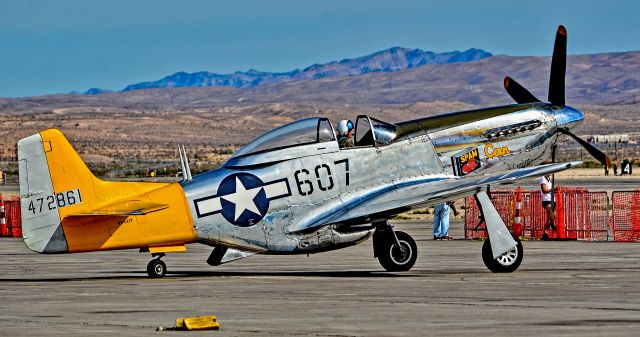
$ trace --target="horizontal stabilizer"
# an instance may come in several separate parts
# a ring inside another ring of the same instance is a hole
[[[81,212],[69,214],[69,216],[97,216],[101,215],[110,216],[118,216],[143,215],[165,209],[170,205],[140,200],[127,200],[101,207],[97,209]]]

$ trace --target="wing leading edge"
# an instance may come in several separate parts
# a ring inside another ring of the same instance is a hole
[[[371,189],[367,189],[357,194],[347,195],[343,201],[327,207],[318,212],[313,212],[290,228],[289,232],[303,231],[329,224],[341,222],[400,209],[404,207],[435,203],[472,194],[482,189],[488,185],[498,185],[511,184],[519,180],[558,172],[581,165],[580,161],[541,165],[493,174],[470,177],[458,177],[447,175],[436,175],[425,177],[402,180]]]

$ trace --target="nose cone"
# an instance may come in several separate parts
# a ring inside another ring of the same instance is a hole
[[[566,106],[561,109],[554,112],[555,117],[558,129],[561,127],[570,129],[582,122],[584,118],[584,116],[582,112],[569,106]]]

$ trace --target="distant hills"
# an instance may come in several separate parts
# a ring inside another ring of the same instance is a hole
[[[201,87],[218,86],[222,87],[253,88],[263,85],[268,84],[351,76],[369,73],[391,72],[418,67],[429,64],[446,64],[475,61],[492,56],[492,54],[480,49],[471,49],[464,51],[456,51],[441,53],[398,47],[394,47],[365,56],[322,64],[315,64],[301,70],[297,69],[288,72],[278,73],[258,71],[254,69],[244,72],[239,71],[231,74],[218,74],[205,71],[193,73],[179,72],[156,81],[145,82],[129,85],[123,91],[158,88]],[[85,94],[97,94],[107,92],[106,90],[91,88]]]
[[[409,49],[393,48],[383,52],[369,55],[365,62],[354,59],[313,66],[297,72],[298,76],[272,74],[262,79],[271,83],[224,86],[201,87],[193,78],[188,81],[199,87],[165,88],[153,88],[145,90],[128,90],[124,92],[105,93],[98,95],[62,95],[54,101],[65,100],[78,106],[92,104],[161,107],[166,105],[176,107],[202,107],[223,105],[277,103],[336,104],[407,104],[437,101],[460,102],[479,106],[514,103],[503,89],[503,78],[508,74],[542,100],[547,98],[550,57],[518,57],[501,55],[485,57],[486,53],[475,49],[465,52],[452,54],[447,60],[457,63],[435,63],[420,65],[419,58],[406,57],[412,54]],[[570,55],[567,62],[566,95],[568,104],[625,105],[640,103],[640,51],[579,55]],[[473,55],[481,60],[469,62],[458,62],[462,55]],[[12,104],[28,106],[28,102],[42,102],[40,98],[34,97]],[[160,81],[151,83],[168,85],[172,76],[183,78],[179,75],[173,75]],[[228,75],[239,78],[252,72]],[[184,73],[185,78],[198,77]],[[50,101],[51,96],[43,96],[45,101]]]
[[[104,107],[158,109],[194,108],[256,104],[284,103],[332,105],[379,105],[442,101],[482,106],[514,103],[504,90],[502,85],[504,76],[508,74],[544,101],[547,97],[550,57],[518,57],[501,55],[485,57],[490,54],[476,48],[466,51],[439,54],[404,48],[393,48],[367,56],[319,65],[285,73],[271,73],[252,71],[227,75],[227,86],[205,86],[206,73],[178,73],[156,82],[128,86],[127,91],[109,92],[94,88],[89,91],[94,95],[63,94],[0,100],[0,113],[19,114],[68,107]],[[616,105],[640,105],[640,51],[578,55],[569,55],[567,63],[566,94],[567,104]],[[133,87],[148,87],[144,90],[132,90]],[[190,83],[197,87],[183,87]]]
[[[113,92],[113,90],[104,89],[98,88],[91,88],[84,92],[84,94],[99,94]]]

